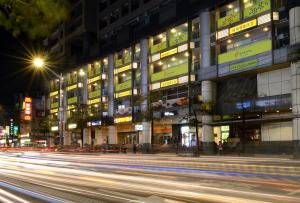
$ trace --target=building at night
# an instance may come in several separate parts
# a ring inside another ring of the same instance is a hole
[[[97,38],[96,42],[90,41],[89,49],[85,58],[71,69],[66,70],[64,74],[61,94],[59,94],[59,80],[52,80],[49,84],[49,106],[52,123],[51,129],[57,143],[59,132],[59,122],[61,118],[64,145],[79,145],[126,144],[131,147],[133,143],[140,144],[145,152],[151,148],[171,150],[182,146],[194,147],[199,139],[201,149],[206,153],[213,153],[214,144],[221,140],[226,143],[228,151],[244,151],[248,153],[300,153],[300,121],[299,116],[300,106],[300,60],[299,56],[300,32],[300,5],[298,1],[282,0],[238,0],[234,1],[152,0],[98,0],[96,15]],[[60,95],[62,99],[61,117],[59,107]]]

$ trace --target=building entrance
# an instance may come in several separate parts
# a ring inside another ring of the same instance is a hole
[[[119,144],[123,144],[127,145],[132,144],[139,144],[139,137],[138,132],[134,131],[132,132],[126,132],[118,133],[118,138]]]

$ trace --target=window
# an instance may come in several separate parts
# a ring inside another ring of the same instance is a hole
[[[262,27],[252,30],[251,31],[242,33],[236,36],[229,39],[223,40],[221,41],[220,52],[220,53],[224,53],[229,51],[232,49],[247,45],[257,41],[263,40],[271,37],[270,29],[267,25],[266,27]]]
[[[124,72],[118,75],[118,84],[123,83],[129,80],[131,80],[131,72],[129,71],[125,71],[127,72]]]
[[[104,28],[108,25],[107,17],[105,17],[99,20],[99,30],[103,29]]]
[[[127,2],[123,4],[122,7],[122,16],[126,16],[129,12],[129,3]]]
[[[119,0],[110,0],[110,4],[113,4]]]
[[[200,36],[200,23],[197,21],[193,21],[192,24],[192,31],[191,38],[194,39],[198,39]]]
[[[174,55],[170,57],[165,58],[161,60],[157,61],[152,64],[153,69],[153,73],[156,73],[164,70],[171,69],[171,68],[179,66],[183,64],[187,64],[188,62],[188,56],[187,52],[183,53],[182,53]]]
[[[115,10],[111,12],[110,19],[110,23],[112,23],[118,20],[120,15],[120,10],[119,9],[115,9]]]
[[[100,12],[106,9],[107,7],[107,0],[101,0],[99,3],[99,10]]]
[[[166,38],[166,34],[165,32],[160,34],[159,34],[150,38],[150,44],[151,54],[155,53],[166,48],[167,47]]]
[[[184,23],[184,24],[178,26],[171,29],[168,34],[169,36],[169,46],[173,46],[187,41],[188,39],[188,23]]]
[[[134,53],[134,60],[137,60],[135,61],[140,60],[140,55],[141,49],[140,48],[140,44],[136,44],[135,46]]]
[[[139,0],[131,0],[131,10],[133,11],[139,8]]]
[[[239,6],[238,1],[233,1],[235,2],[232,2],[220,8],[219,18],[221,18],[231,15],[231,14],[239,12]]]

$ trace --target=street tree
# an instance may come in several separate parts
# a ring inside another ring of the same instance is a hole
[[[68,18],[69,4],[68,0],[0,0],[0,26],[11,32],[15,37],[23,33],[27,35],[31,38],[45,37],[50,34],[57,25]]]

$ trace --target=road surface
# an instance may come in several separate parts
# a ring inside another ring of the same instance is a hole
[[[168,155],[96,154],[83,154],[28,152],[0,152],[0,202],[8,203],[51,202],[57,203],[66,202],[80,202],[84,203],[105,202],[134,202],[157,203],[163,202],[167,203],[186,202],[226,202],[230,203],[243,202],[268,202],[293,203],[300,202],[300,161],[281,158],[226,157],[203,156],[197,158]]]

